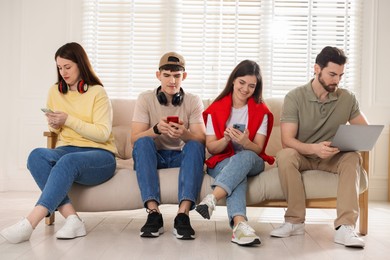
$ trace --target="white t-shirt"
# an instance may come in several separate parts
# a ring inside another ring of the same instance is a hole
[[[156,96],[156,90],[150,90],[142,93],[139,96],[136,103],[133,116],[133,121],[136,122],[147,123],[150,127],[158,123],[162,117],[173,116],[178,116],[179,120],[183,121],[185,127],[189,129],[190,124],[204,124],[202,114],[204,107],[202,101],[199,96],[185,92],[183,103],[179,106],[173,106],[172,104],[164,105],[160,104]],[[154,139],[158,150],[164,149],[165,150],[181,150],[185,143],[181,139],[175,138],[171,138],[166,135],[160,135]]]
[[[234,123],[235,124],[244,124],[247,129],[248,121],[248,107],[246,104],[244,107],[237,109],[232,107],[232,110],[229,118],[227,122],[226,123],[226,127],[232,127]],[[268,115],[265,115],[263,120],[262,123],[257,131],[257,134],[261,134],[265,136],[267,136]],[[211,114],[209,114],[207,119],[206,134],[207,135],[215,135]],[[243,150],[243,147],[233,141],[233,146],[235,151],[239,151]]]

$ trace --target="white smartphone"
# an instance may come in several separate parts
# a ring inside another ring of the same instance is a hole
[[[47,108],[41,108],[41,110],[45,113],[52,113],[53,111],[51,109]]]

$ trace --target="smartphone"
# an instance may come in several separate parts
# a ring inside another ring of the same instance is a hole
[[[53,111],[51,109],[47,108],[41,108],[41,110],[45,113],[52,113]]]
[[[240,130],[238,131],[244,132],[246,127],[246,125],[244,124],[233,124],[233,128]]]
[[[168,116],[167,119],[168,124],[170,122],[179,123],[179,117],[177,116]]]

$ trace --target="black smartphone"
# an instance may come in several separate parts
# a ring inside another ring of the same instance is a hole
[[[246,127],[246,125],[244,124],[233,124],[233,128],[240,130],[238,131],[244,132]]]

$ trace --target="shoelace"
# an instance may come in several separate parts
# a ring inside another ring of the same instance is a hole
[[[358,237],[358,236],[355,231],[353,227],[349,226],[345,226],[348,231],[350,231],[350,234],[354,237]]]
[[[159,213],[158,212],[156,209],[152,209],[146,208],[146,212],[149,214],[157,212],[155,213]]]
[[[255,232],[253,228],[250,227],[250,226],[243,222],[242,222],[238,225],[241,225],[241,228],[240,228],[243,232],[246,235],[253,234]]]
[[[187,225],[189,225],[190,224],[189,219],[190,218],[188,218],[184,216],[182,217],[177,218],[177,220],[178,224]]]
[[[214,209],[216,207],[215,198],[214,200],[212,195],[211,194],[208,198],[208,202]]]

